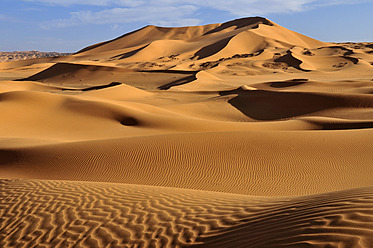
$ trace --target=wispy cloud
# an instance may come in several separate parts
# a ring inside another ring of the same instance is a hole
[[[0,13],[0,20],[4,22],[13,23],[22,23],[23,21],[18,19],[14,17],[9,15],[5,15]]]
[[[54,27],[65,27],[86,24],[113,24],[142,22],[168,26],[181,25],[196,25],[203,21],[203,17],[197,18],[199,12],[202,8],[206,9],[223,11],[235,17],[263,15],[278,13],[286,13],[299,12],[329,5],[354,4],[366,2],[373,2],[373,0],[356,0],[352,2],[351,0],[331,0],[327,1],[321,0],[221,0],[180,0],[176,1],[172,0],[160,0],[156,1],[144,0],[23,0],[26,1],[37,2],[52,5],[59,5],[64,6],[79,5],[86,6],[84,11],[71,12],[67,18],[56,20],[43,24],[43,28]],[[91,11],[88,6],[103,6],[102,10]]]
[[[177,6],[179,7],[171,6],[154,6],[151,5],[140,8],[119,8],[105,9],[101,11],[94,12],[89,10],[85,11],[71,12],[69,18],[57,20],[43,24],[43,28],[56,27],[65,27],[86,24],[112,24],[123,23],[144,22],[159,25],[167,25],[171,26],[176,25],[195,25],[199,24],[201,20],[194,18],[189,18],[197,9],[196,7],[189,5]]]
[[[372,3],[373,1],[373,0],[335,0],[321,1],[317,0],[319,1],[315,1],[308,7],[311,7],[313,9],[317,8],[330,6],[345,5],[355,5],[365,3]]]
[[[95,6],[125,6],[134,7],[145,4],[147,2],[149,2],[149,0],[25,0],[23,1],[30,2],[37,2],[46,4],[51,5],[67,6],[76,5],[85,5],[90,6],[88,5]]]
[[[315,1],[313,0],[236,0],[232,1],[220,0],[207,0],[198,5],[205,7],[224,11],[228,12],[233,15],[245,16],[262,15],[274,13],[297,12],[305,9],[307,4]]]
[[[233,0],[229,1],[223,0],[207,0],[203,1],[197,0],[186,0],[182,2],[187,2],[191,4],[195,4],[196,6],[203,7],[225,11],[233,15],[245,16],[262,15],[277,13],[284,13],[299,12],[330,5],[336,5],[357,4],[369,2],[373,2],[373,0],[326,0],[328,1],[322,0]]]

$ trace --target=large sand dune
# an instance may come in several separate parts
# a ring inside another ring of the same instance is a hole
[[[203,26],[175,28],[148,26],[112,40],[87,47],[72,55],[55,58],[46,58],[0,63],[0,176],[1,180],[0,203],[0,247],[304,247],[373,247],[373,43],[328,43],[315,40],[284,28],[264,18],[256,17]]]

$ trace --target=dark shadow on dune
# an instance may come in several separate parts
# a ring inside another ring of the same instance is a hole
[[[149,45],[146,45],[142,47],[129,52],[117,55],[110,58],[111,59],[117,59],[119,60],[124,59],[130,57],[134,55],[148,46]]]
[[[189,75],[194,75],[200,71],[194,71],[196,70],[191,71],[181,70],[175,70],[169,69],[171,70],[141,70],[137,72],[151,73],[155,73],[172,74]]]
[[[335,123],[325,123],[321,124],[323,130],[340,130],[359,129],[366,129],[373,128],[373,121],[366,121],[364,122],[353,122]],[[313,124],[318,124],[317,122]],[[312,121],[311,122],[312,124]]]
[[[309,72],[311,70],[306,70],[301,68],[300,66],[303,62],[300,60],[296,58],[292,55],[291,51],[288,50],[286,55],[280,57],[274,60],[276,62],[281,62],[285,63],[289,66],[293,67],[297,69],[305,72]]]
[[[121,124],[125,126],[135,126],[139,125],[139,123],[137,119],[130,117],[124,117],[126,118],[122,118],[120,121]]]
[[[191,82],[197,79],[195,75],[191,75],[184,78],[179,79],[170,83],[168,83],[164,85],[158,87],[158,89],[163,90],[167,90],[171,88],[172,87],[186,84]]]
[[[323,48],[338,49],[344,51],[346,52],[342,55],[347,56],[354,54],[354,51],[350,49],[346,48],[342,46],[325,46],[327,47],[322,47],[318,48],[318,50],[325,49]]]
[[[72,75],[77,72],[80,71],[84,70],[88,72],[107,71],[111,71],[115,70],[120,71],[129,71],[131,70],[112,67],[104,66],[91,65],[79,64],[60,62],[62,63],[57,63],[50,67],[46,69],[27,78],[16,80],[17,81],[41,81],[54,77],[61,76],[65,76]]]
[[[103,85],[95,86],[81,89],[79,88],[69,88],[55,87],[63,91],[90,91],[103,89],[112,87],[117,86],[123,84],[119,82],[111,82],[111,83]]]
[[[52,66],[46,69],[27,78],[16,80],[17,81],[39,81],[52,77],[69,73],[71,73],[80,69],[88,67],[89,66],[79,64],[65,63],[57,63]]]
[[[352,62],[353,64],[357,64],[359,61],[359,59],[351,57],[343,56],[343,58],[348,60]]]
[[[0,149],[0,166],[5,165],[6,165],[12,164],[20,161],[21,156],[20,152],[14,150]]]
[[[297,86],[304,84],[310,80],[307,79],[294,79],[290,80],[276,82],[272,82],[270,83],[270,87],[277,88],[283,88]]]
[[[223,49],[228,44],[232,37],[230,37],[225,39],[224,39],[217,42],[209,45],[200,49],[200,50],[195,53],[192,59],[196,58],[201,59],[211,56],[217,53]]]
[[[241,88],[233,90],[220,92],[220,96],[231,95],[237,95],[229,100],[229,103],[244,114],[252,119],[265,121],[286,119],[306,115],[320,111],[335,108],[351,107],[352,108],[362,108],[373,107],[373,97],[369,96],[362,97],[360,96],[347,96],[328,94],[301,92],[282,92],[259,90],[247,90]]]
[[[268,20],[268,19],[261,17],[251,17],[247,18],[243,18],[234,20],[224,23],[218,27],[205,33],[204,35],[206,35],[218,32],[231,27],[233,26],[237,27],[234,29],[237,29],[245,27],[249,27],[253,29],[258,28],[259,26],[259,24],[263,24],[273,26],[273,23]]]
[[[97,86],[86,88],[85,88],[80,91],[89,91],[103,89],[116,86],[123,84],[119,82],[111,82],[110,84]]]
[[[170,78],[176,79],[168,83],[159,86],[155,89],[163,90],[167,90],[171,88],[172,87],[181,85],[186,84],[195,80],[196,80],[196,74],[200,71],[194,71],[174,70],[140,70],[142,71],[137,71],[139,72],[146,73],[150,75],[154,73],[154,75],[158,75],[163,74],[165,75],[170,74]],[[130,83],[128,84],[133,86],[135,86]]]

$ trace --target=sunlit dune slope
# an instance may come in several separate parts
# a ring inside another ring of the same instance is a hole
[[[9,178],[31,178],[101,181],[141,184],[198,189],[254,195],[297,195],[317,193],[372,185],[372,134],[363,131],[335,132],[328,131],[320,132],[282,132],[268,131],[264,132],[195,133],[151,136],[108,140],[79,142],[20,148],[8,147],[1,150],[1,174]]]

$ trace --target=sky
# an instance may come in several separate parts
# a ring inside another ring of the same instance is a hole
[[[115,38],[121,35],[140,28],[149,24],[170,27],[219,23],[243,17],[261,16],[287,28],[319,40],[332,42],[357,41],[373,41],[373,0],[0,0],[0,51],[18,51],[31,50],[65,52],[74,52],[89,45]]]

